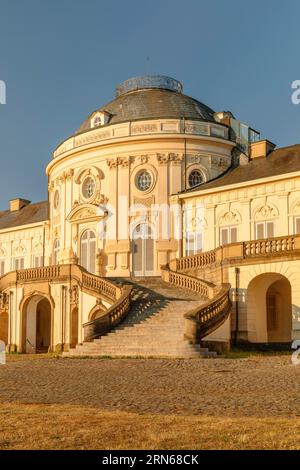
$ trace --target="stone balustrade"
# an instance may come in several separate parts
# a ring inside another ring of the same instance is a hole
[[[100,316],[93,320],[84,324],[84,337],[85,341],[91,341],[102,336],[107,333],[121,321],[127,314],[130,308],[131,304],[131,298],[132,286],[124,286],[122,291],[122,295],[114,305]]]
[[[98,299],[103,298],[107,300],[112,304],[110,308],[104,312],[102,317],[96,319],[88,323],[84,328],[88,338],[92,335],[93,338],[98,337],[105,331],[106,332],[120,321],[129,312],[131,301],[131,287],[119,287],[107,279],[101,278],[88,272],[80,266],[76,265],[59,265],[55,266],[50,266],[25,269],[8,273],[0,278],[0,309],[4,304],[4,299],[8,299],[3,291],[14,286],[23,285],[27,283],[31,283],[44,281],[69,282],[75,282],[82,290],[86,290],[92,295]]]
[[[17,273],[16,278],[17,282],[21,282],[42,280],[46,280],[59,279],[61,271],[61,267],[59,266],[49,266],[45,267],[31,268],[22,270],[15,272]]]
[[[200,297],[208,298],[212,298],[214,296],[215,288],[214,284],[205,281],[196,277],[169,270],[168,268],[162,268],[162,279],[167,282],[177,287],[189,290],[195,293],[199,294]]]
[[[147,120],[135,122],[129,122],[112,125],[101,126],[71,137],[58,146],[54,153],[54,158],[84,145],[88,145],[99,142],[121,138],[134,137],[141,135],[174,134],[183,134],[204,136],[229,140],[228,128],[222,124],[196,121],[196,120],[161,119],[159,120]]]
[[[238,258],[240,260],[255,257],[281,255],[288,254],[292,252],[300,254],[300,235],[290,236],[278,237],[234,243],[221,246],[211,251],[203,252],[193,255],[172,260],[169,265],[171,270],[178,272],[181,272],[200,269],[218,262],[228,261],[233,260]]]
[[[245,242],[243,243],[244,247],[243,252],[245,257],[266,255],[279,254],[294,251],[300,248],[300,236],[291,236],[289,237],[278,237],[270,239],[265,239],[253,241]]]
[[[206,336],[224,323],[228,316],[231,308],[230,293],[231,285],[223,285],[215,297],[204,305],[190,312],[185,315],[186,320],[185,329],[185,338],[194,344],[200,342],[202,338]]]
[[[300,256],[300,235],[294,235],[242,242],[235,243],[222,246],[210,251],[177,259],[171,261],[169,267],[162,267],[162,279],[174,285],[197,293],[201,296],[210,299],[202,306],[186,314],[186,321],[185,338],[194,343],[200,342],[202,338],[206,336],[220,326],[227,318],[231,309],[230,292],[230,285],[222,284],[221,278],[219,287],[213,284],[185,273],[187,271],[204,269],[216,263],[223,264],[238,261],[238,264],[245,260],[249,260],[256,257],[286,256],[291,254]]]

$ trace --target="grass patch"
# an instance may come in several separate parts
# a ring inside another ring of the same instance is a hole
[[[245,418],[241,417],[231,418],[218,418],[206,416],[191,416],[159,415],[128,413],[118,411],[112,412],[102,411],[97,408],[68,405],[30,404],[0,404],[0,424],[1,428],[0,443],[0,450],[11,449],[76,449],[80,450],[91,449],[115,450],[120,449],[276,449],[300,449],[300,418],[296,417],[286,418]]]
[[[230,351],[224,354],[218,356],[216,356],[220,358],[233,359],[238,359],[256,357],[279,356],[290,356],[292,352],[292,349],[291,351],[285,350],[279,351],[281,350],[254,350],[248,349],[250,350],[243,349],[236,347],[232,347]]]

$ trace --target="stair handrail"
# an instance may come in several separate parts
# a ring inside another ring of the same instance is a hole
[[[201,339],[214,331],[222,325],[228,318],[231,308],[230,292],[231,286],[230,284],[223,284],[213,299],[209,299],[206,303],[188,312],[184,315],[186,320],[184,337],[193,344],[200,343]]]
[[[133,287],[129,285],[125,285],[122,290],[122,294],[115,304],[110,307],[106,312],[102,312],[100,316],[94,319],[87,322],[83,325],[84,329],[84,341],[91,341],[102,336],[110,331],[114,327],[118,325],[121,321],[127,314],[131,306],[131,302],[132,292]]]

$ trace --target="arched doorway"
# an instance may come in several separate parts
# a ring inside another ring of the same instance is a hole
[[[96,237],[95,233],[91,230],[87,230],[81,235],[80,252],[80,263],[88,272],[95,273],[96,261]]]
[[[48,352],[51,345],[51,305],[48,299],[41,296],[38,295],[34,296],[25,304],[23,312],[22,337],[22,349],[27,353],[43,353]]]
[[[153,240],[151,227],[147,223],[143,223],[136,226],[133,232],[132,241],[132,259],[133,275],[139,277],[149,276],[153,275],[154,269],[154,240]]]
[[[78,307],[74,307],[71,314],[71,347],[75,347],[78,343]]]
[[[281,274],[275,273],[267,273],[256,276],[250,283],[247,290],[247,327],[249,340],[254,342],[263,343],[289,343],[292,339],[292,310],[291,287],[289,280]]]

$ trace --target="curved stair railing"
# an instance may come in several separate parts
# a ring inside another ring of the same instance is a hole
[[[166,266],[162,268],[162,279],[167,282],[177,287],[189,290],[203,297],[208,299],[206,303],[192,310],[185,314],[186,319],[184,337],[193,344],[200,343],[201,339],[214,331],[218,328],[225,322],[229,315],[231,307],[230,295],[230,284],[219,287],[212,283],[187,274],[172,271]]]
[[[277,259],[275,258],[279,256],[300,257],[300,235],[294,235],[290,236],[276,237],[266,239],[254,240],[224,245],[210,251],[172,260],[168,266],[162,267],[162,279],[170,283],[175,286],[190,290],[208,299],[205,304],[185,314],[186,321],[185,338],[193,343],[199,343],[201,339],[213,332],[225,322],[229,315],[231,308],[230,291],[231,287],[230,284],[223,284],[221,281],[219,286],[192,275],[190,271],[195,272],[207,269],[215,265],[231,265],[251,262],[252,259],[264,257]]]
[[[223,285],[213,299],[209,300],[203,305],[185,314],[186,321],[185,324],[185,330],[184,337],[193,344],[200,343],[200,340],[216,330],[218,328],[227,320],[231,309],[230,293],[231,285]]]
[[[0,296],[6,290],[19,284],[31,283],[43,281],[70,282],[75,282],[85,292],[93,296],[98,300],[105,300],[112,304],[101,316],[83,325],[86,336],[85,340],[95,339],[108,331],[126,316],[130,309],[131,303],[131,286],[120,286],[115,284],[106,278],[102,278],[88,272],[82,267],[78,265],[59,265],[55,266],[50,266],[25,269],[7,273],[0,278]]]
[[[106,311],[104,312],[98,317],[88,322],[83,325],[84,329],[84,337],[85,341],[91,341],[100,337],[106,334],[114,327],[118,325],[127,314],[130,308],[131,304],[131,296],[132,286],[123,286],[123,291],[121,296],[115,304]]]

